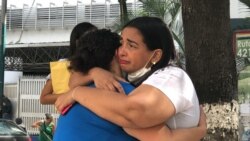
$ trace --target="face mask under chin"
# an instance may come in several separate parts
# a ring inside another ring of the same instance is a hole
[[[131,73],[128,74],[127,79],[131,82],[133,82],[141,77],[145,74],[150,71],[152,66],[151,66],[148,68],[146,68],[146,67],[150,61],[153,56],[154,56],[155,52],[154,52],[148,61],[143,68],[140,69],[135,72]]]
[[[143,76],[145,74],[151,70],[151,67],[148,68],[144,67],[135,72],[128,74],[127,79],[131,82],[132,82]]]

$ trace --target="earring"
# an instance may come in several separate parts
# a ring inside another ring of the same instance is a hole
[[[157,64],[155,63],[157,62],[152,62],[153,65]]]

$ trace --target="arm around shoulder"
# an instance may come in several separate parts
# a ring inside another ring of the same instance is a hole
[[[85,106],[95,113],[103,118],[119,125],[123,127],[136,128],[144,128],[154,126],[164,122],[168,120],[168,118],[175,114],[175,110],[173,105],[163,93],[159,90],[149,85],[141,85],[132,92],[128,96],[114,92],[98,89],[86,87],[82,87],[77,89],[74,94],[74,97],[76,101]],[[59,104],[58,109],[63,109],[63,105],[61,108]],[[84,92],[84,94],[81,93]]]

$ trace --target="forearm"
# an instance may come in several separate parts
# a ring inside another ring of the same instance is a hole
[[[40,127],[41,121],[40,120],[35,122],[31,125],[33,126],[31,127],[36,128]]]
[[[206,133],[206,132],[203,128],[199,127],[189,128],[184,129],[180,129],[170,130],[167,126],[163,125],[159,125],[157,126],[146,128],[138,129],[126,128],[124,129],[127,133],[141,141],[188,141],[198,141],[204,137]]]
[[[141,141],[172,141],[170,137],[171,133],[169,129],[163,124],[159,125],[153,127],[136,129],[132,128],[123,128],[126,132],[127,133],[132,136],[136,138]],[[167,128],[167,130],[163,129],[166,128]]]
[[[57,95],[53,94],[53,91],[52,82],[49,78],[49,81],[48,79],[44,87],[40,96],[40,103],[43,104],[54,104],[57,98]]]
[[[40,103],[45,105],[46,104],[54,104],[57,99],[60,95],[61,94],[55,94],[49,93],[51,94],[41,95],[40,98]]]
[[[188,139],[190,141],[198,141],[202,139],[206,134],[207,131],[206,116],[204,112],[202,107],[200,107],[200,118],[199,123],[197,127],[182,129],[176,129],[171,131],[171,136],[173,139],[173,141],[186,141]]]
[[[199,126],[199,127],[188,128],[184,129],[176,129],[171,131],[171,133],[172,141],[187,141],[188,138],[188,141],[200,141],[206,134],[206,129],[202,127]]]
[[[138,128],[142,128],[149,127],[165,122],[167,118],[173,115],[173,112],[165,112],[167,106],[169,111],[171,106],[164,103],[165,101],[164,97],[156,96],[155,98],[156,93],[148,91],[148,93],[144,95],[145,94],[138,94],[132,93],[128,96],[114,92],[102,90],[103,89],[98,89],[86,87],[81,87],[73,94],[74,99],[78,102],[86,107],[98,115],[105,119],[110,121],[123,127]],[[158,107],[156,111],[155,107]]]
[[[138,110],[133,107],[138,107],[140,106],[135,106],[135,104],[131,104],[126,95],[104,90],[103,89],[99,89],[87,87],[78,87],[76,91],[75,91],[73,95],[74,99],[82,105],[83,105],[95,113],[99,116],[116,124],[123,127],[136,127],[136,125],[133,121],[133,115]]]
[[[171,130],[171,137],[173,141],[186,141],[188,139],[190,141],[198,141],[202,139],[206,134],[207,131],[206,116],[204,112],[202,107],[200,107],[200,118],[199,123],[197,127],[190,128],[180,129]]]

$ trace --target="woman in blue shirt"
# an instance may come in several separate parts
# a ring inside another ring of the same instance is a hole
[[[54,136],[53,141],[132,141],[137,140],[130,136],[120,127],[98,116],[94,113],[78,103],[74,103],[73,105],[66,114],[59,117],[57,127]],[[76,53],[69,59],[71,63],[69,69],[76,72],[79,72],[83,75],[87,74],[89,70],[95,67],[99,67],[104,69],[110,71],[114,68],[116,61],[115,55],[116,51],[120,45],[120,38],[118,34],[106,29],[99,30],[93,31],[83,34],[79,40],[79,45],[76,49]],[[125,92],[127,93],[131,92],[135,88],[127,82],[120,82]],[[89,84],[90,87],[95,87],[93,83]]]

